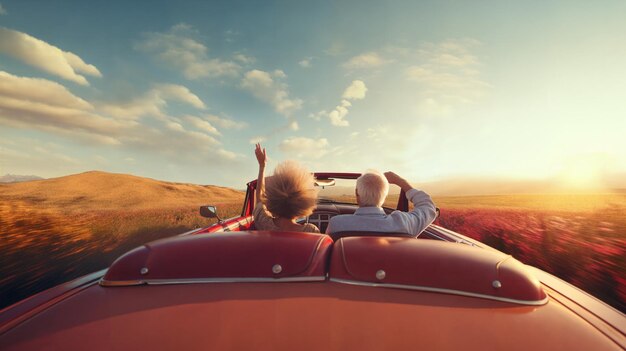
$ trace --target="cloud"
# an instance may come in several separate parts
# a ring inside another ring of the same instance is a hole
[[[404,73],[407,80],[419,84],[421,97],[419,109],[422,113],[433,115],[444,115],[452,113],[457,106],[465,104],[471,104],[483,97],[491,86],[480,78],[480,61],[472,52],[475,47],[479,46],[480,42],[470,39],[462,40],[447,40],[440,43],[426,43],[420,46],[417,50],[408,52],[419,62],[408,66]]]
[[[330,120],[332,125],[336,126],[340,126],[344,127],[349,126],[349,122],[343,118],[349,113],[348,108],[352,104],[346,100],[342,100],[341,104],[336,107],[327,115]]]
[[[359,80],[354,80],[351,84],[344,92],[342,96],[344,99],[357,100],[364,99],[366,93],[368,89],[363,81]]]
[[[143,116],[149,115],[159,117],[165,116],[165,109],[168,105],[167,101],[178,101],[189,105],[198,109],[206,109],[204,102],[187,88],[181,85],[169,84],[157,84],[149,91],[143,95],[126,102],[120,103],[106,103],[101,105],[100,109],[110,115],[120,118],[132,119],[135,120]]]
[[[281,142],[278,147],[280,151],[300,159],[304,158],[307,159],[318,159],[325,155],[328,151],[329,141],[325,138],[315,139],[303,137],[290,137]]]
[[[241,121],[235,121],[231,119],[218,117],[218,116],[208,114],[203,116],[203,118],[217,126],[224,129],[232,129],[239,130],[247,127],[249,125],[245,122]]]
[[[90,85],[85,77],[78,72],[97,77],[102,77],[100,72],[95,66],[85,63],[80,57],[73,53],[64,51],[43,41],[24,33],[9,29],[0,27],[0,53],[5,54],[48,73],[82,85]]]
[[[331,43],[330,47],[324,51],[327,55],[332,56],[337,56],[343,54],[345,51],[345,46],[342,42],[336,41],[332,43]]]
[[[8,13],[7,12],[3,7],[1,3],[0,6],[0,15],[4,15]]]
[[[208,147],[216,146],[220,144],[218,140],[211,136],[203,132],[191,131],[187,129],[180,123],[171,120],[163,122],[167,127],[167,129],[154,129],[153,131],[155,135],[159,135],[167,140],[167,145],[163,145],[162,146],[163,140],[154,140],[150,138],[144,139],[141,143],[142,145],[153,146],[157,146],[162,149],[164,146],[168,149],[172,149],[177,151],[184,150],[194,150],[197,146],[202,145],[201,149]]]
[[[298,63],[301,67],[306,68],[310,68],[312,66],[311,62],[311,58],[307,58],[302,60]]]
[[[173,116],[166,120],[159,120],[154,123],[143,123],[126,129],[119,137],[121,144],[117,147],[126,150],[132,150],[147,154],[163,156],[174,162],[183,163],[199,164],[207,161],[216,162],[231,161],[235,154],[223,149],[219,140],[214,135],[210,135],[202,130],[198,131],[192,130],[183,124],[184,120],[178,120]]]
[[[381,57],[377,52],[369,52],[353,57],[342,65],[344,66],[342,67],[353,70],[358,69],[364,69],[380,67],[392,61]]]
[[[449,98],[453,98],[459,102],[468,103],[473,101],[483,95],[485,90],[489,85],[478,78],[475,73],[445,71],[440,68],[435,69],[422,66],[412,66],[406,69],[406,78],[411,81],[419,83],[425,88],[424,91],[434,94],[445,95]]]
[[[325,110],[323,110],[316,113],[311,113],[307,116],[317,121],[319,121],[323,118],[321,117],[326,117],[328,116],[328,112]]]
[[[15,76],[0,70],[0,124],[18,128],[33,128],[45,131],[54,131],[60,133],[78,133],[86,137],[91,137],[100,142],[108,144],[119,144],[119,140],[115,136],[119,131],[128,126],[128,124],[114,119],[104,117],[95,112],[92,104],[72,94],[64,87],[58,83],[42,79]]]
[[[283,70],[278,69],[273,71],[273,76],[276,78],[283,79],[287,77]]]
[[[222,119],[208,114],[197,116],[186,114],[179,117],[172,116],[167,112],[168,101],[176,101],[185,103],[199,110],[206,109],[205,103],[184,86],[169,84],[157,84],[149,91],[127,102],[115,104],[110,103],[98,107],[103,111],[120,119],[136,121],[135,127],[127,129],[121,138],[123,144],[144,151],[157,152],[176,160],[198,161],[193,159],[202,156],[210,160],[220,160],[225,161],[237,159],[239,155],[223,149],[220,141],[216,138],[222,135],[218,128],[210,121],[214,121],[231,128],[237,128],[243,125],[232,120]],[[156,123],[146,123],[147,116],[156,119]]]
[[[330,121],[332,125],[340,127],[345,127],[349,126],[349,122],[345,118],[349,112],[349,108],[353,105],[349,100],[360,100],[364,99],[367,91],[368,90],[364,82],[360,80],[355,80],[347,87],[342,96],[342,99],[339,105],[329,112],[324,110],[315,114],[311,114],[308,116],[318,121],[323,117],[327,117]]]
[[[19,100],[30,101],[53,106],[86,110],[92,110],[93,106],[88,102],[74,95],[63,86],[55,82],[43,79],[23,77],[16,76],[0,70],[0,96]]]
[[[208,54],[208,48],[203,44],[189,37],[193,32],[193,28],[185,24],[179,24],[172,27],[168,32],[162,33],[145,33],[145,40],[135,46],[137,49],[148,53],[154,53],[162,61],[178,69],[182,70],[184,76],[189,79],[196,79],[238,75],[241,68],[237,63],[216,58],[210,58]]]
[[[228,29],[223,33],[224,39],[226,42],[231,43],[235,41],[241,34],[238,32],[231,29]]]
[[[204,131],[214,135],[221,135],[221,133],[208,121],[202,118],[197,117],[193,116],[185,116],[184,118],[192,125],[196,128]]]
[[[271,88],[274,83],[270,73],[264,71],[258,70],[253,70],[246,73],[244,78],[242,81],[242,85],[246,88]]]
[[[183,126],[180,123],[172,121],[168,121],[164,123],[167,127],[169,129],[173,131],[180,132],[184,132],[185,130]]]
[[[141,123],[125,130],[119,137],[123,147],[141,151],[165,156],[175,161],[198,162],[200,158],[208,160],[227,160],[231,158],[227,152],[221,146],[221,142],[217,139],[219,131],[215,129],[214,133],[205,125],[198,128],[195,121],[188,118],[193,116],[184,116],[180,118],[169,116],[165,116],[151,123]]]
[[[377,169],[382,171],[391,170],[404,174],[408,174],[406,168],[408,167],[406,161],[407,154],[404,150],[414,150],[419,143],[412,142],[412,146],[408,144],[407,138],[398,137],[402,135],[413,135],[405,133],[406,128],[401,131],[384,120],[379,124],[374,121],[356,126],[360,130],[352,132],[343,130],[341,139],[330,139],[332,146],[327,148],[327,155],[330,154],[334,157],[325,157],[313,168],[334,169],[342,171],[355,171],[369,169]]]
[[[217,149],[216,153],[221,159],[226,160],[233,161],[241,158],[244,157],[243,155],[220,148],[221,149]]]
[[[256,62],[256,59],[253,57],[244,55],[244,54],[239,53],[234,55],[233,58],[234,59],[242,63],[243,64],[252,64]]]
[[[166,156],[174,160],[186,160],[197,163],[200,156],[205,161],[229,161],[239,158],[239,155],[223,149],[220,142],[216,137],[220,136],[219,130],[202,118],[186,115],[180,117],[170,116],[165,109],[167,100],[181,101],[200,109],[205,105],[184,87],[164,84],[156,85],[153,89],[128,103],[117,105],[111,104],[105,105],[93,104],[74,95],[60,84],[45,79],[21,77],[0,71],[0,126],[26,130],[37,130],[56,135],[78,143],[134,149]],[[120,113],[128,108],[131,113]],[[149,122],[145,118],[153,118]]]
[[[286,77],[283,71],[277,70],[272,73],[259,70],[251,70],[246,73],[241,83],[242,88],[252,93],[256,98],[269,104],[273,107],[275,111],[285,116],[290,116],[296,111],[301,109],[303,101],[300,99],[290,99],[287,85],[274,79],[282,79]]]
[[[198,96],[194,94],[187,88],[185,86],[172,84],[159,84],[152,90],[159,94],[163,97],[167,99],[171,99],[186,103],[198,109],[205,109],[206,107],[204,103]]]
[[[298,131],[300,128],[298,122],[294,120],[293,120],[288,124],[288,128],[293,131]]]
[[[261,143],[267,140],[267,138],[263,136],[258,136],[251,138],[249,141],[250,144],[254,144]]]

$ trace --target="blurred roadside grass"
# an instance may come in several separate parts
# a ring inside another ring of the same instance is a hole
[[[540,194],[525,195],[434,197],[435,202],[441,210],[441,217],[435,223],[476,239],[517,258],[521,261],[552,273],[594,295],[626,313],[626,194]],[[216,220],[200,217],[196,206],[156,208],[87,210],[82,207],[60,207],[34,206],[32,201],[9,200],[0,202],[0,308],[65,281],[108,267],[120,255],[144,243],[213,224]],[[241,210],[241,201],[215,203],[222,218],[237,216]],[[391,194],[385,206],[395,208],[397,197]],[[347,195],[342,201],[353,202],[353,197]]]
[[[0,309],[33,294],[74,278],[108,267],[117,257],[130,250],[147,242],[183,233],[196,228],[210,226],[216,220],[204,218],[199,215],[198,207],[183,207],[133,210],[129,209],[88,211],[75,209],[69,210],[33,206],[31,203],[22,201],[3,201],[0,205]],[[226,218],[238,215],[241,210],[241,202],[216,203],[221,217]]]
[[[532,195],[471,196],[463,197],[437,197],[433,199],[441,211],[441,216],[435,223],[480,241],[499,250],[512,255],[524,263],[534,266],[553,274],[591,294],[626,313],[626,194],[541,194]]]

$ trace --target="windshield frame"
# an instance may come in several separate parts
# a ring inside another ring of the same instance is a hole
[[[242,211],[242,217],[251,216],[256,202],[255,195],[257,181],[256,179],[247,183],[247,189]],[[336,172],[314,172],[313,174],[316,179],[330,179],[355,180],[362,175],[360,173]],[[408,211],[409,205],[404,192],[400,191],[395,209],[389,206],[389,196],[383,206],[384,209]],[[358,206],[356,203],[344,203],[343,204]],[[333,203],[341,203],[343,202],[336,201]]]

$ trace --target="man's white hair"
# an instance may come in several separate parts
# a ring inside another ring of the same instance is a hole
[[[387,196],[389,189],[389,184],[385,176],[379,172],[374,170],[368,170],[357,179],[356,186],[356,190],[358,194],[358,198],[359,206],[364,207],[381,207]]]

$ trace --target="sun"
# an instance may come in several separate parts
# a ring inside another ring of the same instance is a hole
[[[597,160],[591,159],[587,157],[583,157],[574,160],[570,160],[563,169],[558,178],[561,186],[567,189],[576,190],[584,190],[601,189],[603,186],[603,175],[601,163]]]

